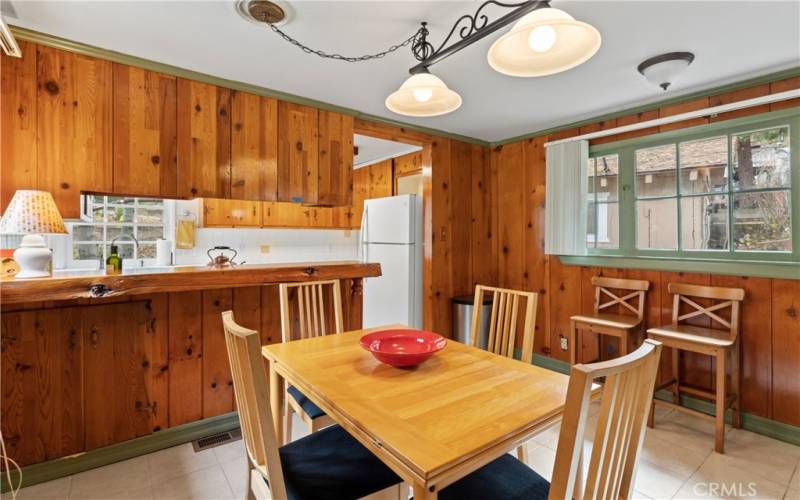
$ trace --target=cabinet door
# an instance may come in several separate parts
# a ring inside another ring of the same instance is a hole
[[[283,227],[302,228],[311,226],[311,207],[306,207],[296,203],[276,202],[265,202],[262,205],[264,227]]]
[[[261,215],[262,211],[261,203],[252,201],[205,198],[203,202],[204,226],[209,227],[260,227],[262,223],[262,219]]]
[[[37,132],[36,79],[36,46],[29,42],[18,40],[22,54],[21,58],[10,57],[4,54],[0,55],[0,94],[2,102],[0,109],[0,138],[0,163],[4,167],[0,178],[0,213],[4,212],[14,193],[19,189],[37,189],[37,155],[36,136]]]
[[[177,102],[175,77],[120,64],[113,65],[113,149],[114,153],[113,176],[113,189],[115,194],[175,197],[177,189]]]
[[[178,171],[178,196],[185,198],[205,197],[226,198],[230,197],[230,158],[231,154],[230,90],[220,87],[179,78],[177,91]]]
[[[319,110],[319,173],[318,204],[334,206],[350,205],[352,201],[353,146],[354,122],[353,117],[333,112]]]
[[[48,47],[38,46],[37,100],[38,120],[37,174],[39,188],[52,192],[63,218],[78,218],[80,214],[79,195],[81,191],[98,192],[111,192],[112,185],[112,63],[89,57]]]
[[[278,201],[284,201],[313,204],[318,202],[318,109],[281,101],[279,106],[278,185]]]
[[[260,200],[269,201],[277,199],[278,102],[274,99],[236,91],[232,91],[232,121],[231,198],[246,200]]]

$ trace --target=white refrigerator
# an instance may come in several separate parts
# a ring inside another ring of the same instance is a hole
[[[422,214],[422,199],[416,195],[407,194],[398,196],[365,200],[360,235],[360,253],[362,262],[375,262],[381,264],[381,277],[363,279],[363,328],[395,324],[402,324],[422,329],[422,263],[423,259]]]

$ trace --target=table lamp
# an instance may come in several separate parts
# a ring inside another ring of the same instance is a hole
[[[37,190],[17,190],[0,222],[0,234],[25,234],[19,247],[14,253],[14,258],[20,269],[15,278],[33,278],[46,277],[50,275],[49,266],[52,256],[52,251],[48,248],[42,235],[43,233],[60,234],[67,234],[66,227],[50,192]]]

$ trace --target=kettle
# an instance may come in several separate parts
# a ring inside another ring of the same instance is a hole
[[[232,267],[238,264],[234,260],[239,252],[227,246],[216,246],[206,251],[210,261],[207,265],[210,267],[219,268]],[[225,251],[229,251],[233,252],[233,256],[226,255]],[[212,252],[216,252],[216,255],[213,255]]]

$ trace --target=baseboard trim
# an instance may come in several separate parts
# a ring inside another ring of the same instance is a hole
[[[231,430],[240,426],[237,412],[233,412],[162,430],[150,435],[66,457],[22,467],[22,487],[26,487],[139,456],[182,444],[217,433]],[[10,488],[4,473],[0,485],[0,492],[7,493]],[[12,485],[18,481],[18,475],[12,471]]]
[[[759,416],[743,412],[741,416],[742,428],[752,432],[800,446],[800,427]],[[533,364],[564,374],[570,374],[570,364],[564,361],[547,357],[539,354],[533,354]],[[682,394],[680,401],[681,405],[709,415],[715,415],[715,408],[713,404],[707,401]],[[666,390],[661,390],[656,393],[657,399],[672,401],[672,393]],[[731,423],[731,413],[729,409],[726,413],[726,422]],[[515,355],[519,359],[519,350],[515,350]]]

